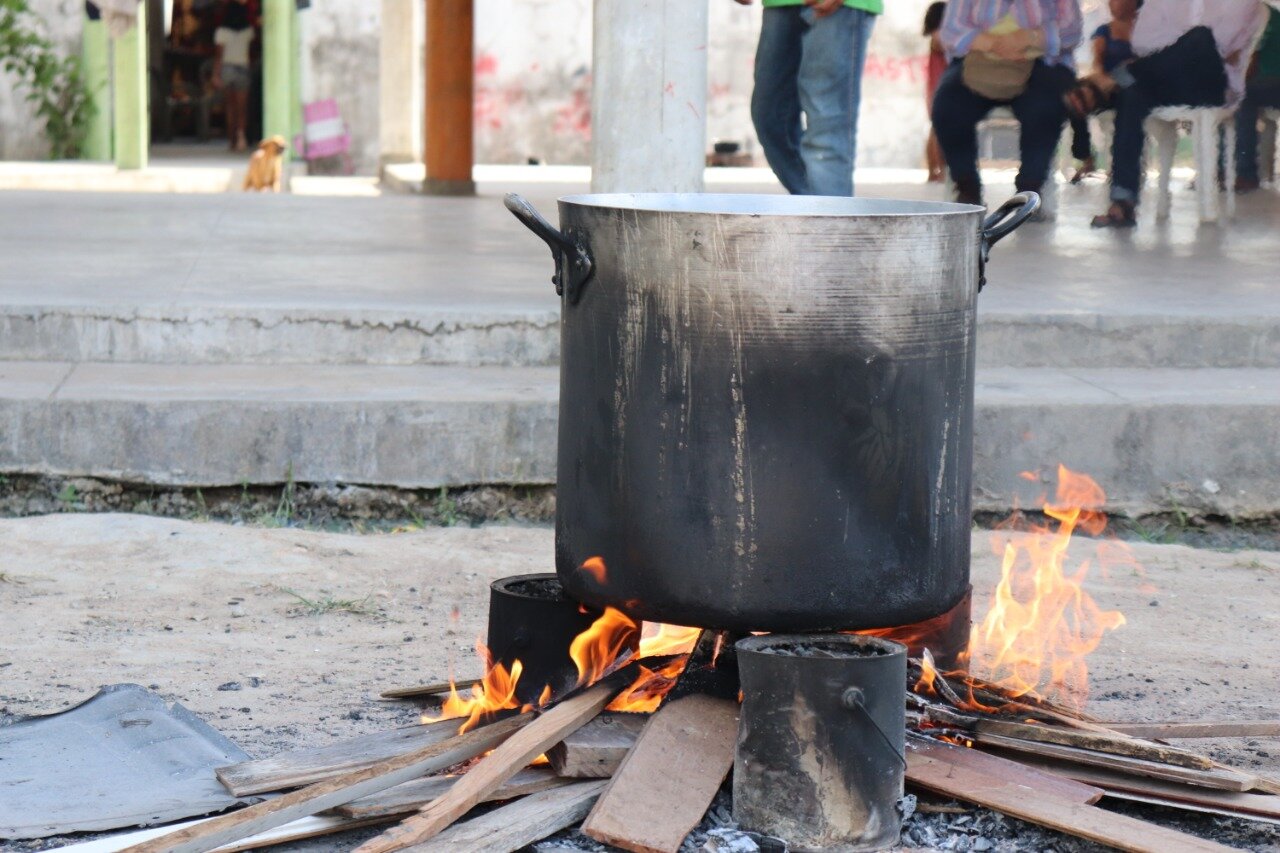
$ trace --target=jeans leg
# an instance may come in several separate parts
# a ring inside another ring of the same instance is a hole
[[[979,95],[964,85],[962,78],[962,62],[956,61],[944,72],[934,96],[932,114],[932,122],[953,182],[979,181],[976,125],[995,107],[996,102]]]
[[[1115,97],[1115,123],[1112,152],[1111,200],[1137,203],[1141,184],[1141,163],[1145,140],[1144,122],[1155,106],[1154,101],[1144,84],[1134,82],[1131,86],[1117,89]]]
[[[861,10],[842,6],[830,15],[818,19],[807,7],[802,13],[809,24],[803,35],[802,56],[799,71],[799,98],[805,117],[805,130],[801,142],[801,152],[809,182],[809,192],[816,195],[849,196],[853,195],[853,172],[856,149],[856,127],[862,67],[873,16]]]
[[[801,54],[801,37],[805,27],[801,15],[802,7],[772,7],[764,9],[762,26],[755,61],[755,75],[751,106],[752,121],[767,161],[783,186],[792,194],[807,194],[809,185],[800,151],[802,128],[798,82]]]
[[[1259,179],[1258,162],[1258,133],[1257,124],[1260,109],[1265,107],[1274,108],[1280,105],[1280,78],[1261,77],[1255,79],[1248,84],[1245,96],[1238,109],[1236,116],[1237,136],[1236,159],[1238,176],[1241,180],[1257,184]]]
[[[1036,62],[1025,91],[1011,102],[1011,108],[1020,125],[1020,167],[1015,183],[1017,190],[1039,191],[1048,177],[1053,157],[1058,145],[1067,116],[1058,71]]]

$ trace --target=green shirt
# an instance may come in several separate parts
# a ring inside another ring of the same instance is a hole
[[[881,14],[883,11],[883,0],[845,0],[844,5],[869,12],[873,14]],[[763,7],[770,7],[802,5],[805,0],[763,0]]]

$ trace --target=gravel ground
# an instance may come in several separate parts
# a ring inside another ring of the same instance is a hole
[[[485,628],[488,582],[503,576],[551,569],[554,538],[549,528],[493,524],[358,535],[189,521],[125,514],[63,514],[0,521],[0,614],[0,719],[53,712],[83,700],[104,683],[142,683],[199,714],[255,756],[412,723],[420,711],[413,703],[381,701],[378,691],[390,687],[479,674],[471,645]],[[1091,660],[1092,712],[1105,720],[1280,718],[1280,630],[1280,554],[1266,551],[1220,552],[1138,542],[1121,561],[1113,545],[1085,540],[1073,545],[1073,563],[1088,558],[1095,564],[1089,587],[1103,607],[1123,610],[1129,622],[1105,638]],[[1069,851],[1092,848],[977,809],[962,815],[915,813],[903,842],[929,849],[975,849],[983,838],[996,850]],[[1275,827],[1124,805],[1145,817],[1250,850],[1280,850]],[[1238,765],[1280,775],[1280,740],[1190,741],[1187,745]],[[997,534],[977,532],[974,543],[975,608],[980,611],[999,574]],[[292,850],[347,850],[367,832],[291,845]],[[34,849],[68,842],[59,838],[45,844],[11,845],[5,849]],[[714,813],[702,830],[718,829]]]

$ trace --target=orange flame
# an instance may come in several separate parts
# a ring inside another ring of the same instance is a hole
[[[1083,587],[1090,565],[1087,559],[1068,571],[1068,549],[1075,529],[1097,536],[1106,526],[1105,494],[1093,479],[1059,465],[1056,499],[1043,507],[1046,515],[1058,523],[1056,529],[1043,525],[1027,524],[1027,533],[1011,537],[1003,545],[1002,577],[986,616],[972,630],[968,655],[975,669],[1012,696],[1053,694],[1059,703],[1081,709],[1089,691],[1086,657],[1098,646],[1105,631],[1117,628],[1126,622],[1121,612],[1102,610]],[[996,544],[1006,537],[1000,536],[992,540]]]
[[[640,657],[689,654],[692,650],[701,631],[697,628],[680,626],[661,623],[645,622],[643,627],[639,650]]]
[[[929,649],[925,648],[922,654],[921,676],[912,689],[912,692],[923,695],[936,695],[936,690],[934,686],[938,674],[935,665],[934,658]]]
[[[472,686],[469,696],[463,696],[458,693],[454,680],[450,678],[450,691],[442,705],[438,716],[422,715],[422,723],[430,723],[442,720],[466,717],[459,729],[460,734],[474,728],[484,716],[504,710],[513,710],[520,707],[515,697],[516,685],[524,667],[519,660],[514,661],[509,672],[501,663],[493,663],[490,651],[483,643],[477,641],[476,648],[485,665],[485,674],[480,683]]]
[[[641,675],[608,705],[605,710],[640,713],[650,713],[657,710],[666,694],[672,689],[685,664],[685,658],[681,657],[673,660],[655,670],[651,670],[643,665],[639,666]]]
[[[593,556],[586,559],[581,566],[581,570],[592,576],[596,582],[602,585],[606,583],[607,574],[605,562],[601,556]]]
[[[576,637],[570,645],[569,655],[578,669],[578,685],[590,684],[598,680],[634,640],[639,630],[638,624],[620,611],[607,606],[605,611],[591,626]]]

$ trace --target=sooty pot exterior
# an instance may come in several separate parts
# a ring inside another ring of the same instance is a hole
[[[560,200],[561,230],[550,237],[563,296],[556,541],[557,572],[570,595],[596,606],[612,605],[646,620],[746,631],[856,629],[918,622],[952,608],[968,589],[976,298],[986,245],[980,207],[882,200],[728,195],[587,195]]]

